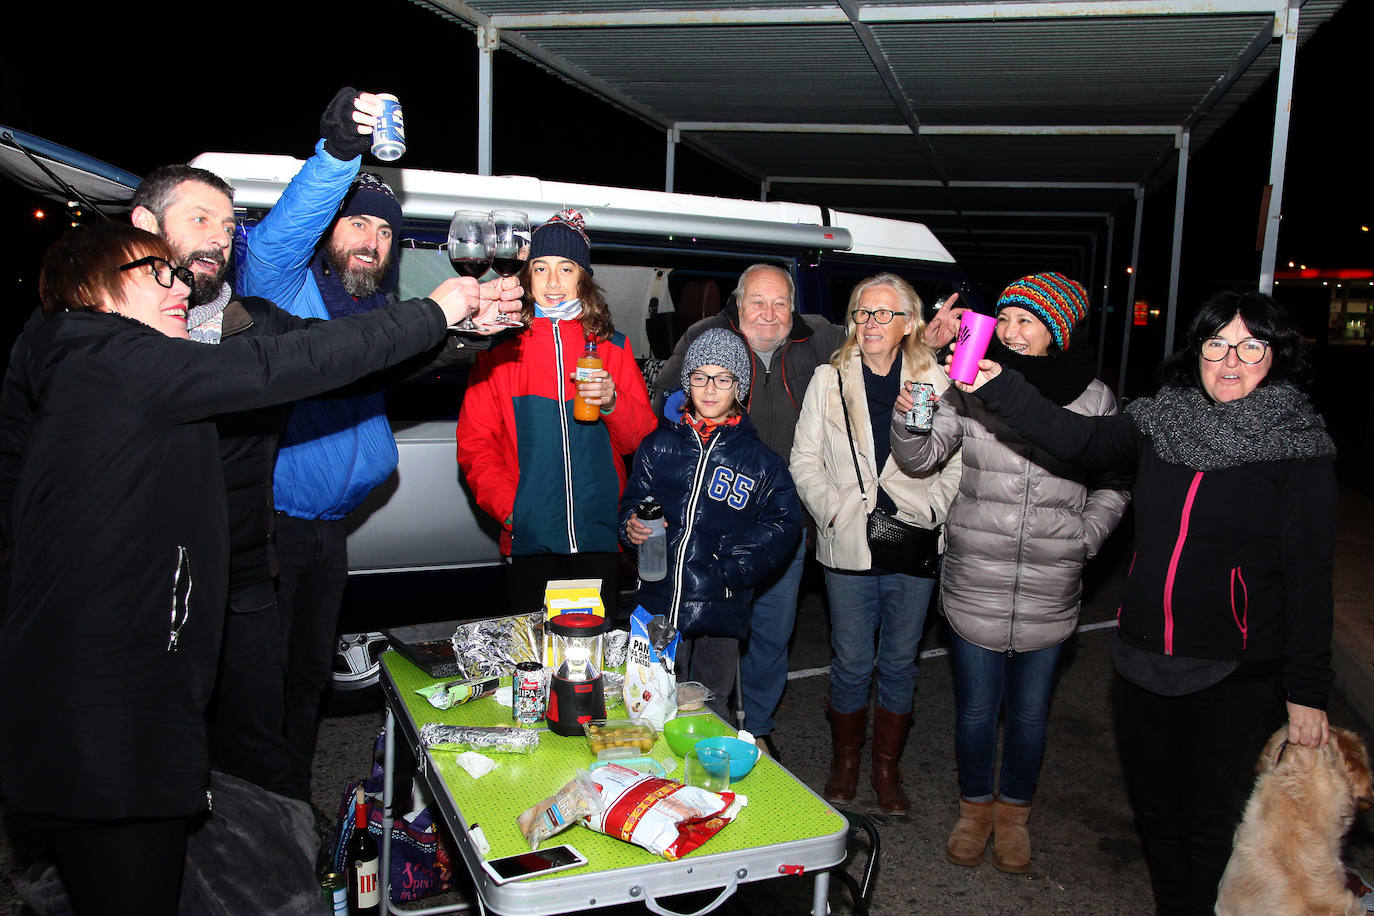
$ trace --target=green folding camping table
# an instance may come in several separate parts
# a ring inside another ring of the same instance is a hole
[[[577,824],[544,844],[571,843],[589,860],[586,866],[497,886],[485,871],[469,830],[477,823],[490,845],[489,859],[527,852],[529,846],[516,825],[516,815],[558,791],[578,771],[595,762],[584,738],[561,737],[543,729],[537,750],[530,754],[490,754],[498,768],[476,780],[455,762],[456,752],[424,749],[419,742],[419,726],[429,723],[470,726],[510,725],[511,710],[488,697],[446,710],[434,709],[416,690],[438,682],[395,651],[382,654],[381,679],[387,703],[383,801],[387,824],[392,823],[396,739],[415,750],[417,773],[434,798],[435,819],[445,822],[486,909],[509,916],[540,916],[642,901],[654,913],[670,913],[659,904],[659,897],[718,888],[720,893],[701,913],[709,912],[730,896],[741,883],[812,873],[814,877],[813,914],[826,914],[830,870],[846,858],[847,820],[776,761],[762,755],[753,770],[730,788],[749,799],[735,820],[697,849],[674,861]],[[680,779],[683,765],[660,736],[650,754]],[[390,830],[384,830],[382,848],[382,900],[388,901]]]

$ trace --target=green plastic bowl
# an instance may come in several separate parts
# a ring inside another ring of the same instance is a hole
[[[679,757],[683,757],[703,738],[730,736],[734,735],[734,730],[713,715],[677,716],[665,723],[662,733],[670,748]]]
[[[714,747],[725,751],[729,756],[729,777],[732,784],[748,775],[755,765],[759,755],[759,749],[755,744],[728,736],[719,736],[702,739],[695,747]]]

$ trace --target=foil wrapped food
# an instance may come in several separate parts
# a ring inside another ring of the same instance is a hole
[[[451,638],[456,661],[466,678],[508,675],[516,664],[524,662],[542,663],[543,617],[539,611],[534,613],[476,621],[460,625]]]
[[[491,752],[528,754],[533,752],[539,745],[539,732],[507,726],[478,727],[474,726],[458,726],[430,723],[419,727],[420,742],[427,748],[445,750],[467,750]]]

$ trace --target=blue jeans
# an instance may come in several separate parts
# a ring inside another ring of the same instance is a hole
[[[976,800],[992,796],[999,713],[1005,701],[1006,721],[998,795],[1007,801],[1030,802],[1034,793],[1046,745],[1048,713],[1055,668],[1062,644],[1036,651],[1011,654],[988,650],[967,642],[951,629],[950,633],[956,692],[956,759],[960,792],[965,799]]]
[[[898,715],[910,713],[918,671],[917,652],[935,580],[896,573],[847,572],[828,568],[824,570],[831,617],[832,659],[830,677],[830,706],[835,712],[846,714],[866,709],[875,668],[877,673],[877,705]],[[877,643],[875,666],[875,636]]]
[[[759,737],[771,734],[774,727],[773,715],[786,685],[788,666],[788,645],[795,623],[798,597],[805,559],[805,538],[800,536],[791,556],[774,576],[759,585],[754,594],[748,643],[741,660],[741,677],[747,730]]]

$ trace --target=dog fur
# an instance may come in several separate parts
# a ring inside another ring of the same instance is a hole
[[[1215,912],[1221,916],[1249,916],[1253,914],[1363,914],[1361,902],[1347,886],[1347,873],[1340,857],[1343,837],[1352,824],[1358,808],[1368,808],[1374,798],[1368,752],[1359,737],[1346,729],[1332,728],[1330,741],[1324,749],[1288,744],[1286,726],[1270,737],[1256,765],[1257,780],[1235,835],[1232,855],[1221,880]]]

